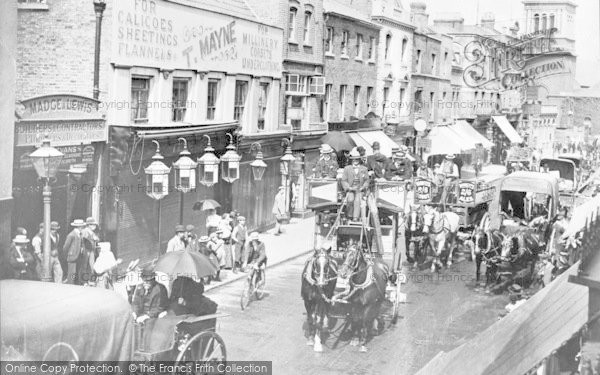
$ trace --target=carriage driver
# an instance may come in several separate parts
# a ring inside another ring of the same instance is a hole
[[[360,205],[363,193],[366,193],[369,185],[369,180],[368,171],[365,166],[360,164],[361,157],[357,150],[352,150],[350,154],[351,165],[346,166],[343,171],[341,182],[342,187],[346,193],[347,203],[346,209],[347,216],[355,221],[357,221],[360,216],[361,209]]]
[[[147,266],[142,271],[141,276],[144,283],[136,288],[132,303],[133,305],[133,316],[136,323],[142,323],[151,318],[158,318],[162,313],[166,311],[169,304],[169,301],[167,291],[164,285],[158,283],[155,279],[156,275],[152,266]]]
[[[257,273],[258,277],[257,282],[264,281],[265,277],[265,269],[267,261],[266,251],[265,248],[265,244],[261,241],[257,232],[254,232],[249,235],[248,242],[246,246],[246,254],[245,261],[251,265],[254,273],[254,271],[260,271]],[[246,264],[244,264],[243,269],[246,269]]]
[[[320,151],[320,157],[314,168],[313,173],[313,178],[336,178],[338,168],[338,164],[335,155],[333,154],[334,150],[330,145],[326,144],[322,144]]]
[[[440,173],[444,178],[444,184],[441,202],[445,203],[447,194],[449,193],[453,186],[454,181],[459,178],[459,172],[458,167],[454,161],[456,155],[452,154],[447,154],[440,167]]]

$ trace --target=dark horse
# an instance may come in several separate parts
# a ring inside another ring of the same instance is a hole
[[[413,268],[417,268],[419,264],[424,262],[427,254],[427,247],[429,244],[423,231],[423,218],[419,207],[412,206],[406,218],[405,225],[405,241],[406,257],[408,262],[413,264]],[[411,252],[413,256],[411,258]]]
[[[319,352],[323,351],[322,344],[322,336],[325,319],[328,313],[332,296],[335,290],[337,279],[337,264],[330,255],[330,250],[315,250],[314,254],[306,263],[302,274],[301,291],[301,297],[303,298],[307,314],[307,328],[304,335],[308,338],[307,345],[313,345],[314,351]]]
[[[473,234],[473,239],[472,258],[475,262],[476,268],[476,281],[480,281],[480,270],[482,262],[486,263],[486,286],[493,281],[494,276],[492,272],[493,267],[490,263],[491,259],[500,255],[502,251],[502,244],[504,240],[504,235],[498,230],[485,230],[477,227]]]
[[[340,269],[340,276],[343,278],[349,278],[349,292],[345,297],[350,306],[352,323],[353,339],[350,345],[356,345],[360,344],[360,352],[367,352],[366,344],[369,333],[376,318],[381,328],[384,324],[380,318],[380,309],[385,299],[385,291],[389,274],[389,268],[381,259],[368,257],[356,246],[350,246],[346,252],[344,262]]]

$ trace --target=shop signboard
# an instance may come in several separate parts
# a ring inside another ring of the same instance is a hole
[[[432,182],[428,180],[420,179],[415,181],[415,200],[419,203],[427,203],[431,201],[432,197]]]
[[[112,62],[120,65],[156,67],[163,69],[179,69],[203,71],[213,71],[279,78],[282,73],[283,30],[239,17],[235,17],[163,0],[120,0],[114,2],[113,45]]]
[[[459,193],[458,200],[461,203],[466,204],[470,204],[474,203],[475,199],[475,190],[476,186],[474,182],[470,181],[460,181],[458,185],[459,189]]]

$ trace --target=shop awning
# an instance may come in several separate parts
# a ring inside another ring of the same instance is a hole
[[[237,121],[231,122],[213,122],[197,125],[191,125],[163,126],[157,129],[156,125],[149,126],[143,125],[137,125],[133,127],[139,137],[143,139],[145,138],[160,139],[158,138],[180,137],[189,136],[197,134],[204,134],[213,133],[235,128],[239,125]]]
[[[376,141],[380,143],[381,149],[381,153],[386,156],[391,157],[392,155],[392,150],[398,150],[400,149],[399,145],[395,142],[382,131],[380,130],[372,130],[368,131],[353,132],[348,133],[355,142],[357,146],[361,146],[365,148],[367,155],[369,155],[373,153],[371,145]]]
[[[521,137],[509,122],[505,116],[492,116],[493,121],[494,121],[510,141],[512,143],[521,143],[524,141]]]
[[[476,130],[467,122],[463,120],[458,120],[455,124],[451,126],[452,130],[457,131],[459,135],[463,135],[468,138],[472,141],[474,145],[478,144],[482,144],[483,148],[491,148],[494,144],[482,135]]]
[[[473,149],[474,145],[469,142],[466,142],[458,135],[447,126],[434,126],[426,138],[431,139],[430,155],[453,154],[459,154],[467,150]]]
[[[587,287],[569,282],[569,276],[577,274],[579,266],[578,261],[550,284],[536,293],[522,305],[466,343],[447,353],[440,353],[416,374],[490,375],[525,374],[550,355],[574,335],[578,333],[588,321],[588,292]]]

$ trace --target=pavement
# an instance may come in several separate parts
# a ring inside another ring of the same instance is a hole
[[[259,233],[261,241],[264,242],[268,261],[267,268],[270,268],[284,262],[309,253],[313,250],[314,232],[314,216],[301,219],[293,218],[288,225],[284,225],[284,233],[278,236],[274,235],[274,230],[272,229],[266,232]],[[230,270],[222,270],[220,274],[220,282],[212,282],[204,287],[206,291],[218,288],[244,278],[248,274],[242,272],[234,273]]]

